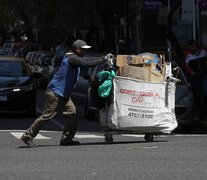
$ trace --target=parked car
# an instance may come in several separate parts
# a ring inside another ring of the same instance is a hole
[[[178,128],[187,129],[192,128],[193,122],[192,112],[193,108],[193,94],[190,85],[187,81],[185,75],[182,70],[176,62],[172,62],[172,70],[173,76],[181,80],[178,82],[176,86],[175,101],[175,112],[178,124]],[[91,89],[89,86],[88,91],[87,100],[85,110],[85,116],[87,120],[98,120],[99,116],[99,110],[97,107],[97,103],[101,104],[100,100],[98,103],[97,100],[91,95],[94,95],[94,91],[93,93],[91,93]],[[96,73],[97,72],[93,73],[96,74]]]
[[[42,46],[38,43],[21,42],[17,42],[13,40],[6,40],[3,46],[1,50],[0,48],[0,55],[13,56],[22,57],[24,58],[26,56],[27,52],[32,51],[39,50],[41,47]]]
[[[16,57],[8,56],[0,56],[0,112],[24,112],[30,115],[35,115],[36,113],[36,83],[35,79],[40,77],[41,75],[36,73],[32,73],[24,60],[24,59]]]
[[[29,67],[32,72],[36,72],[41,74],[42,75],[40,79],[38,79],[37,83],[39,88],[42,88],[46,86],[50,79],[51,78],[52,64],[53,57],[55,56],[55,52],[49,51],[30,51],[32,52],[28,52],[25,58],[25,60],[28,64]]]
[[[173,61],[172,64],[172,69],[174,77],[178,78],[180,81],[181,82],[177,82],[175,97],[175,112],[178,124],[178,128],[189,130],[191,130],[194,123],[193,114],[194,102],[194,98],[191,86],[188,82],[186,77],[184,73],[177,63]]]
[[[33,51],[29,51],[26,55],[24,59],[29,66],[29,64],[31,59],[33,55]]]
[[[51,77],[51,75],[52,61],[55,55],[55,52],[49,51],[36,51],[36,58],[34,60],[33,71],[41,74],[42,75],[40,79],[38,79],[38,87],[40,88],[45,87],[48,83]]]
[[[37,51],[31,51],[29,52],[28,52],[24,59],[25,59],[25,61],[29,67],[32,72],[34,72],[35,60],[37,56]]]
[[[7,39],[4,43],[3,47],[2,48],[1,50],[0,48],[0,55],[2,56],[3,55],[7,55],[8,56],[13,55],[13,53],[14,41],[8,40]]]
[[[37,43],[29,43],[27,44],[20,49],[17,49],[19,50],[15,52],[14,56],[25,58],[28,52],[37,51],[39,51],[41,48],[41,44]]]

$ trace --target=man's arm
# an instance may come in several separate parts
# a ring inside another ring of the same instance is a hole
[[[105,61],[106,60],[102,57],[98,58],[92,58],[89,60],[87,60],[83,58],[76,55],[71,55],[70,57],[69,55],[69,60],[71,65],[82,67],[80,66],[87,66],[91,67],[89,66],[94,66],[101,63]]]

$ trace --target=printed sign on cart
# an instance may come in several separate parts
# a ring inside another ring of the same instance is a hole
[[[109,106],[108,111],[108,123],[111,128],[125,129],[125,130],[141,128],[145,128],[145,130],[151,128],[150,130],[159,131],[168,132],[172,130],[177,126],[177,122],[175,116],[174,110],[175,98],[175,83],[152,83],[142,82],[135,79],[131,79],[123,77],[116,77],[113,82],[114,84],[114,99],[113,103]]]

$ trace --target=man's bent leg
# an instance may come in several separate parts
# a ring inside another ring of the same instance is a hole
[[[63,113],[63,114],[66,118],[66,121],[63,133],[60,141],[60,145],[75,145],[80,143],[78,141],[74,141],[72,140],[74,137],[76,133],[77,129],[77,123],[76,112],[76,108],[71,99],[70,98],[65,107],[66,109]]]
[[[58,96],[54,93],[51,91],[47,91],[45,97],[46,95],[46,98],[44,106],[44,110],[41,116],[38,117],[31,126],[23,135],[21,139],[24,139],[31,140],[36,137],[36,136],[39,132],[40,129],[44,126],[46,122],[50,120],[59,112],[62,107],[64,107],[67,101],[67,100],[64,99]]]

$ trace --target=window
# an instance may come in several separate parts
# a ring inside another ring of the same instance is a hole
[[[16,77],[29,75],[28,74],[28,72],[23,62],[19,61],[0,61],[0,75],[3,76],[12,76]]]

